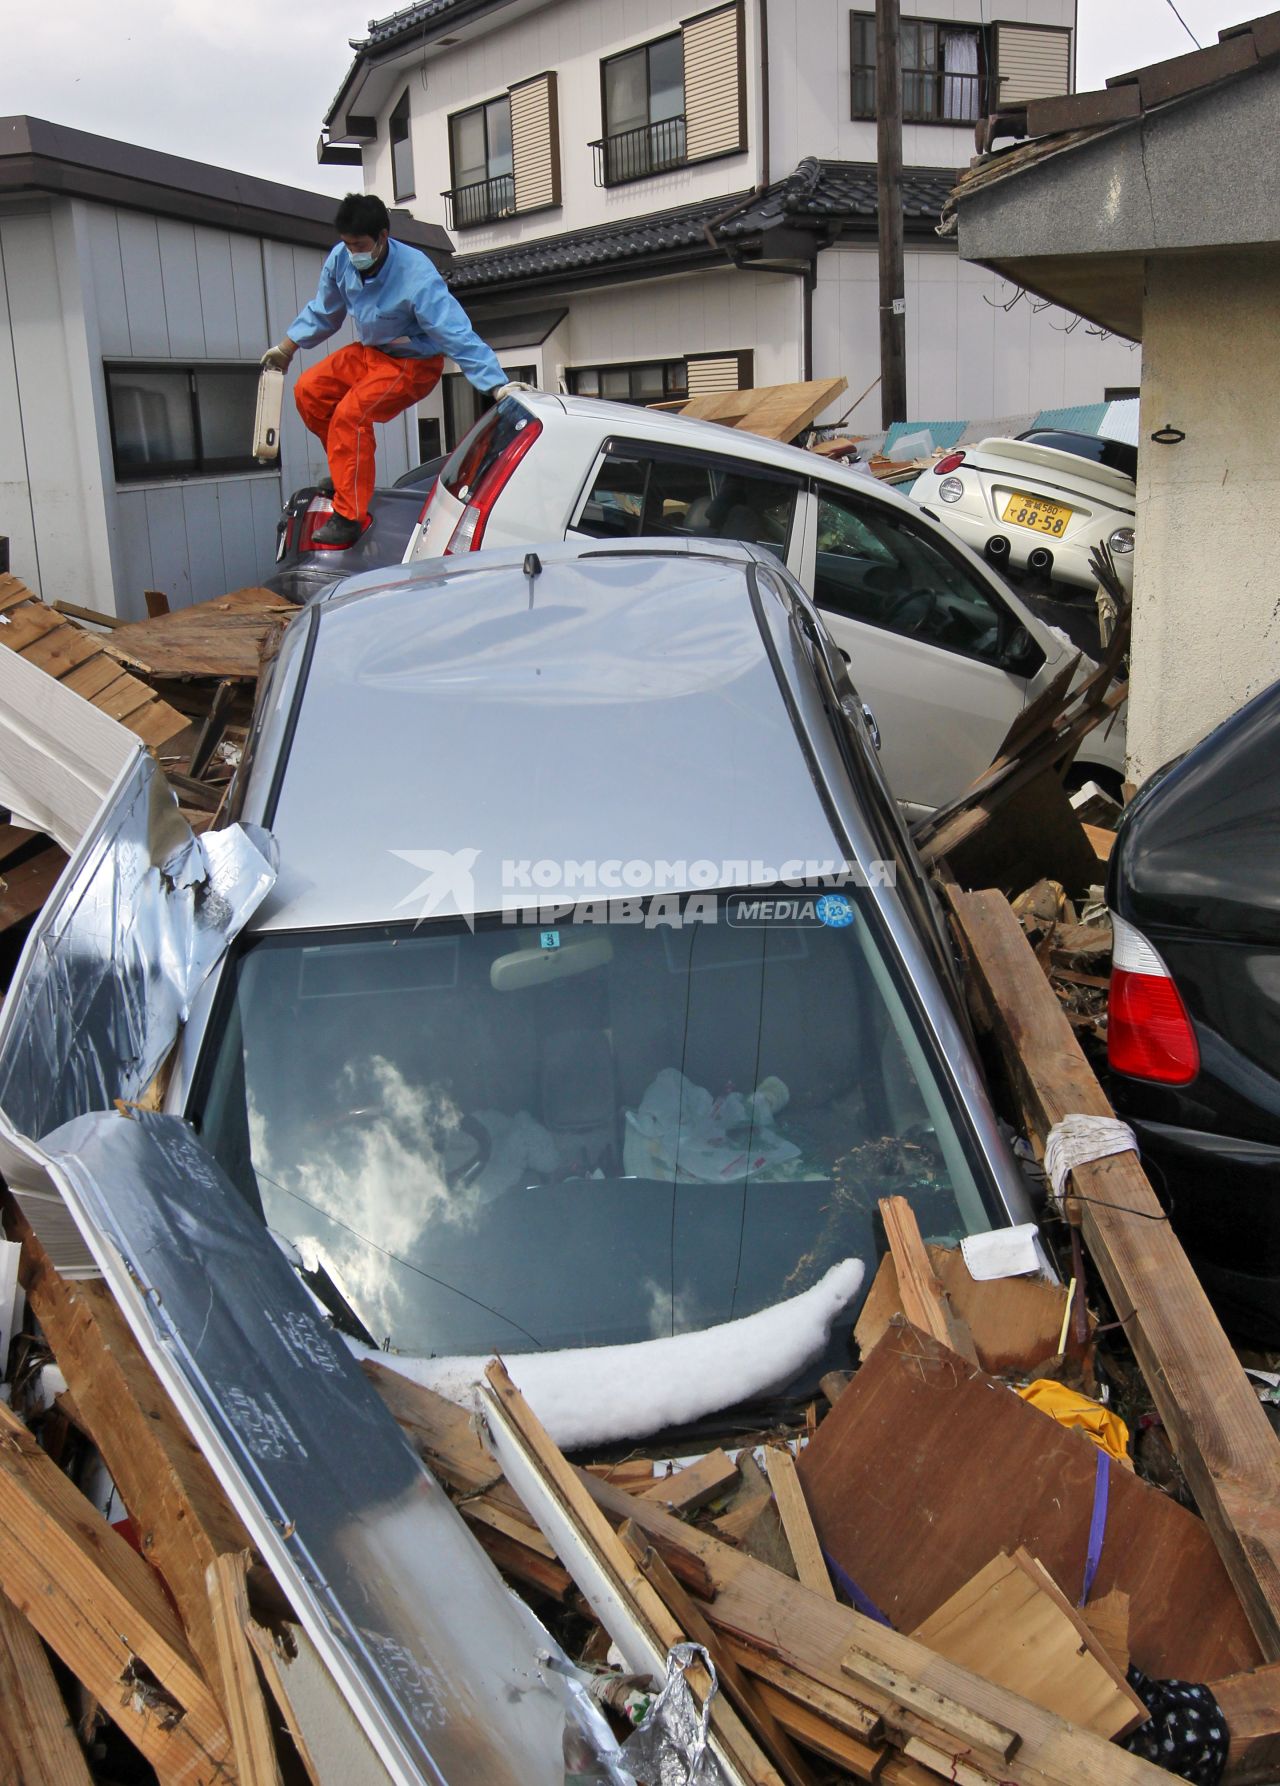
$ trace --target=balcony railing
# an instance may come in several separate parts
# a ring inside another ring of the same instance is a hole
[[[595,184],[599,187],[608,187],[646,177],[684,164],[686,160],[686,137],[685,118],[681,116],[662,120],[599,139],[590,143],[595,159]]]
[[[514,174],[504,174],[442,193],[448,208],[448,227],[452,229],[480,225],[515,213],[516,207]]]
[[[980,115],[980,77],[976,74],[948,73],[943,71],[903,69],[903,122],[930,122],[963,123],[976,122]]]

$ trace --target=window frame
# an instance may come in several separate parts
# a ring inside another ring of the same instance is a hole
[[[267,476],[278,475],[278,463],[264,464],[252,455],[253,410],[250,406],[245,429],[245,454],[207,460],[204,455],[197,382],[198,374],[239,373],[257,379],[261,371],[257,361],[135,359],[112,357],[103,359],[102,366],[114,479],[119,486],[180,480],[237,476],[249,471]],[[195,451],[194,459],[176,459],[139,466],[122,465],[117,430],[117,404],[112,373],[174,373],[186,376]]]
[[[448,201],[450,210],[450,227],[456,229],[476,228],[514,216],[517,211],[514,158],[514,138],[511,120],[511,93],[508,89],[446,115],[450,169],[450,188],[442,195]],[[484,180],[459,188],[455,125],[476,113],[480,114],[484,128],[486,176]],[[512,142],[512,168],[510,174],[494,175],[488,172],[492,155],[489,128],[489,108],[503,102],[508,108],[508,135]],[[478,184],[488,188],[483,216],[461,216],[458,201],[459,192],[473,190]],[[501,207],[493,205],[491,189],[498,180],[510,180],[510,206]]]
[[[410,89],[407,85],[388,116],[388,137],[390,150],[393,197],[395,203],[416,198],[416,175],[414,163],[412,136],[412,111],[410,97]],[[408,149],[409,175],[409,184],[407,188],[400,184],[400,171],[396,150],[400,144],[406,144]],[[397,127],[403,123],[403,135],[397,135]]]
[[[675,117],[655,121],[652,116],[652,100],[651,51],[660,44],[677,40],[681,45],[682,91],[684,76],[684,34],[681,26],[601,59],[599,72],[601,132],[600,140],[591,146],[597,149],[602,171],[597,183],[607,188],[627,184],[687,165],[686,115],[684,109]],[[652,131],[656,124],[679,124],[681,131],[681,150],[679,156],[638,172],[611,176],[609,169],[609,145],[636,130]],[[608,100],[608,68],[619,61],[644,54],[646,123],[624,131],[610,130]]]
[[[566,367],[565,372],[571,395],[589,397],[604,401],[624,403],[641,408],[647,407],[656,402],[677,401],[688,396],[687,359],[681,355],[667,358],[651,358],[625,362],[612,362]],[[594,392],[585,392],[577,388],[579,376],[585,373],[595,374],[598,380],[603,374],[624,372],[631,375],[656,366],[663,369],[663,395],[659,397],[635,393],[633,382],[631,394],[626,397],[607,397],[598,389]],[[675,367],[684,369],[684,377],[679,383],[673,382],[670,375]]]
[[[923,518],[878,503],[865,492],[821,479],[810,479],[809,494],[813,501],[811,599],[822,615],[830,614],[849,624],[860,625],[1000,671],[1007,668],[1001,661],[1013,633],[1024,624],[991,578],[974,568],[941,533],[929,527]],[[860,614],[845,611],[821,600],[818,589],[818,529],[820,506],[826,500],[855,511],[862,509],[887,516],[892,524],[919,539],[984,595],[997,615],[997,642],[993,656],[923,633],[911,633]],[[1016,672],[1029,683],[1046,661],[1037,640],[1033,641],[1041,661],[1030,669]]]
[[[904,87],[903,124],[954,128],[971,127],[982,117],[989,103],[993,44],[989,26],[962,20],[949,20],[914,15],[901,19],[902,28],[930,27],[936,32],[971,32],[978,44],[978,61],[976,107],[973,117],[950,117],[942,111],[946,75],[942,67],[907,66],[904,55],[902,70]],[[878,63],[875,53],[875,13],[852,9],[850,13],[850,116],[852,121],[875,122],[877,118],[876,85]],[[908,112],[905,100],[907,76],[930,77],[937,83],[938,111],[931,115]],[[869,109],[860,108],[857,99],[859,76],[871,76],[872,99]],[[869,31],[872,55],[869,61],[859,55],[859,28]],[[955,80],[969,77],[951,76]]]

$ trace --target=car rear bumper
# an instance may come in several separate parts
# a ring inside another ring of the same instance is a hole
[[[1003,523],[986,514],[973,513],[978,498],[949,507],[937,500],[927,502],[929,512],[979,554],[986,556],[989,541],[996,536],[1008,540],[1007,566],[1016,571],[1027,572],[1030,554],[1039,547],[1048,549],[1053,555],[1052,577],[1057,581],[1093,591],[1098,583],[1090,564],[1090,552],[1111,530],[1113,523],[1109,520],[1105,528],[1091,527],[1070,540],[1058,540],[1022,526]],[[1116,557],[1117,571],[1127,591],[1132,585],[1132,554]],[[913,491],[915,499],[925,505],[925,496]]]
[[[1280,1147],[1128,1117],[1154,1183],[1169,1203],[1173,1223],[1209,1295],[1230,1329],[1269,1345],[1280,1345]]]

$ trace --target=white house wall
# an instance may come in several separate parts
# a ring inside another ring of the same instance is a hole
[[[364,150],[365,186],[428,222],[445,223],[443,191],[450,183],[448,115],[505,93],[510,85],[552,69],[557,75],[562,204],[559,208],[452,232],[459,252],[470,253],[748,190],[759,180],[758,85],[759,56],[755,51],[755,0],[747,2],[747,151],[606,189],[595,187],[592,141],[602,136],[600,61],[679,27],[681,19],[710,8],[710,3],[674,9],[668,0],[555,0],[532,14],[515,19],[406,69],[379,116],[377,142]],[[393,201],[387,116],[408,88],[416,195],[413,199]]]
[[[980,420],[1102,400],[1107,388],[1138,386],[1141,368],[1139,350],[1117,337],[1102,339],[1085,324],[1057,308],[1039,308],[1025,295],[1006,309],[1017,289],[941,246],[906,249],[907,416],[921,420]],[[879,369],[877,253],[874,246],[836,246],[820,254],[813,310],[813,375],[845,375],[851,399],[874,381]],[[853,430],[874,431],[880,427],[880,395],[878,386],[865,397],[848,421]],[[845,400],[820,420],[835,419]]]
[[[852,7],[844,0],[768,0],[771,178],[780,178],[806,156],[867,163],[877,160],[875,121],[852,120],[851,11],[873,16],[873,0],[860,0]],[[902,17],[989,26],[993,20],[1075,28],[1077,0],[903,0]],[[975,152],[973,125],[903,124],[903,161],[908,166],[965,167]]]

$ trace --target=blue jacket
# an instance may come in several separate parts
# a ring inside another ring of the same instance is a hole
[[[396,357],[425,358],[442,355],[452,358],[474,387],[486,392],[508,381],[507,376],[490,348],[477,336],[465,313],[426,254],[389,237],[387,257],[373,278],[362,279],[341,242],[329,253],[322,270],[317,294],[290,326],[286,334],[300,349],[314,346],[333,336],[349,313],[360,342]]]

